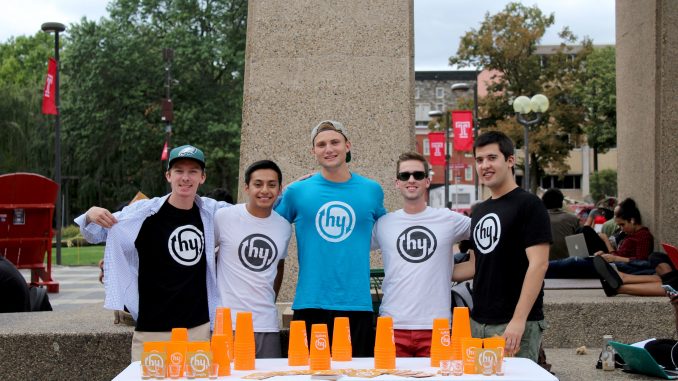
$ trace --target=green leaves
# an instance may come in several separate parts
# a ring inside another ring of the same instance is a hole
[[[555,23],[555,15],[544,15],[536,6],[529,7],[518,3],[509,3],[503,10],[494,15],[486,14],[479,28],[470,30],[462,38],[456,55],[450,58],[450,64],[465,67],[471,66],[493,71],[495,75],[487,86],[488,95],[479,100],[481,128],[493,128],[502,130],[510,135],[518,146],[524,145],[523,128],[516,122],[511,103],[514,98],[520,95],[532,96],[540,92],[549,98],[551,105],[542,122],[529,130],[532,184],[537,184],[536,178],[547,171],[551,174],[564,174],[569,170],[566,160],[570,150],[583,131],[587,131],[590,138],[600,139],[588,126],[592,108],[605,109],[607,113],[604,119],[609,121],[614,112],[610,104],[593,106],[587,103],[594,100],[585,97],[582,89],[582,77],[599,65],[597,57],[588,60],[594,50],[592,41],[584,37],[578,44],[575,35],[566,27],[560,32],[561,44],[554,46],[539,46],[540,41],[547,29]],[[611,130],[604,130],[605,137],[612,137]],[[614,84],[614,70],[610,82]],[[596,127],[596,134],[602,131]]]

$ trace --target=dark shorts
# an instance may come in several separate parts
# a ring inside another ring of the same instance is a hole
[[[345,311],[314,309],[299,309],[294,311],[293,316],[293,320],[301,320],[306,321],[307,337],[311,338],[311,332],[312,324],[327,324],[330,343],[332,339],[334,317],[348,317],[351,334],[352,353],[353,357],[373,357],[374,351],[374,340],[375,336],[374,327],[374,315],[372,311]]]
[[[281,343],[280,336],[279,332],[255,332],[255,338],[256,358],[278,358],[282,357],[281,348]]]

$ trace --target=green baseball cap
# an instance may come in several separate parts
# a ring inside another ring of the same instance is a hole
[[[169,157],[168,166],[168,171],[176,160],[183,159],[190,159],[198,162],[203,170],[205,167],[205,157],[203,151],[193,146],[189,145],[182,145],[184,146],[177,147],[171,150]]]

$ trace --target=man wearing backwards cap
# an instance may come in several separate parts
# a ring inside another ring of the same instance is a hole
[[[378,183],[350,171],[347,164],[351,159],[351,146],[346,128],[339,122],[327,120],[319,123],[311,132],[312,152],[321,168],[319,174],[315,174],[308,179],[290,184],[284,192],[276,211],[290,222],[295,223],[298,248],[299,270],[295,299],[292,307],[294,311],[293,320],[305,320],[309,336],[312,323],[326,323],[331,334],[335,316],[349,316],[353,357],[372,357],[374,342],[372,301],[370,291],[370,245],[372,229],[376,220],[386,212],[383,206],[383,191]]]
[[[178,327],[189,328],[190,340],[210,340],[210,323],[214,317],[217,304],[217,294],[213,226],[214,215],[217,209],[231,204],[197,196],[197,190],[205,180],[205,157],[201,150],[188,144],[171,150],[165,177],[171,186],[171,193],[163,197],[138,201],[113,214],[104,208],[93,207],[75,220],[86,240],[93,243],[106,242],[104,259],[105,267],[105,308],[116,310],[128,309],[136,321],[132,344],[132,361],[139,360],[145,341],[165,341],[170,339],[171,329]]]

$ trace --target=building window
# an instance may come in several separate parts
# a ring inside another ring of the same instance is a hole
[[[420,89],[421,88],[417,87],[415,89],[415,99],[420,99]]]
[[[429,139],[424,137],[422,145],[422,151],[424,156],[429,156],[430,154],[430,152]]]
[[[430,118],[428,114],[431,109],[431,105],[428,103],[417,103],[415,107],[415,120],[418,122],[427,122],[431,119]]]
[[[472,181],[473,179],[473,170],[472,166],[466,166],[465,169],[465,181]]]
[[[545,189],[553,188],[566,189],[581,189],[581,175],[565,175],[562,179],[558,176],[543,176],[540,180],[540,186]]]
[[[436,87],[435,92],[436,90],[436,98],[440,99],[444,98],[445,94],[444,89],[443,87]]]
[[[436,110],[441,111],[445,111],[445,104],[443,103],[439,103],[437,104],[436,105]]]

